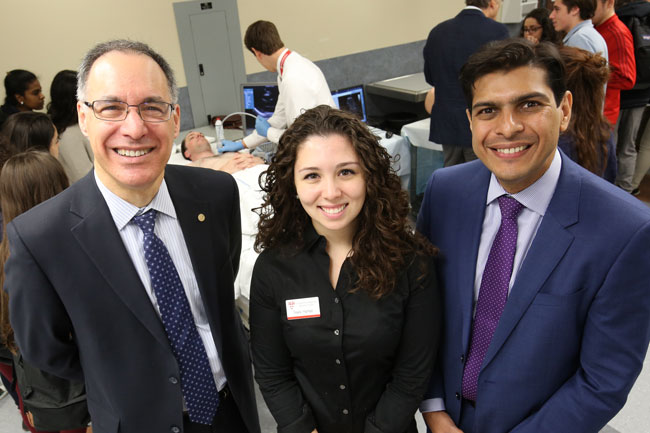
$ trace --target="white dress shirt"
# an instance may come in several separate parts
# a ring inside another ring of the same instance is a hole
[[[291,126],[296,118],[306,110],[324,104],[336,108],[331,92],[322,71],[311,61],[292,51],[286,58],[281,68],[282,58],[288,49],[284,49],[278,58],[277,65],[279,94],[274,113],[268,120],[271,126],[267,133],[267,137],[263,137],[254,132],[243,139],[247,147],[253,148],[267,141],[278,143],[281,136],[287,128]]]
[[[119,197],[107,188],[100,180],[95,171],[95,179],[98,187],[108,206],[110,212],[120,235],[148,296],[159,317],[160,312],[156,297],[152,287],[149,272],[144,255],[142,230],[132,221],[133,217],[152,209],[158,212],[154,232],[164,243],[172,259],[180,278],[191,309],[195,325],[204,345],[217,388],[222,389],[226,383],[226,377],[214,341],[183,234],[164,178],[158,192],[150,203],[143,208],[138,208]]]
[[[561,157],[557,148],[552,163],[545,173],[533,184],[516,194],[508,194],[499,183],[494,174],[491,175],[486,200],[486,208],[479,245],[474,284],[474,310],[478,299],[482,277],[491,247],[501,223],[501,213],[497,198],[503,195],[508,195],[514,198],[524,206],[517,220],[518,232],[517,243],[509,289],[511,289],[516,279],[517,274],[533,241],[557,186],[561,169]],[[443,398],[424,399],[419,408],[422,413],[445,410]]]

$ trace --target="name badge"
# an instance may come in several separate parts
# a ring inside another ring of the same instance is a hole
[[[306,298],[286,300],[287,319],[292,320],[312,318],[320,317],[319,297],[312,297],[310,298]]]

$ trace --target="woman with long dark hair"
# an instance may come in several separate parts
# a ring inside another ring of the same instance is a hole
[[[0,170],[6,160],[12,156],[27,150],[37,150],[51,153],[54,157],[58,157],[59,143],[58,133],[54,125],[48,116],[44,113],[30,112],[22,112],[11,116],[0,130]]]
[[[58,131],[60,142],[59,154],[58,158],[65,170],[72,184],[88,173],[93,167],[94,155],[88,139],[82,134],[78,124],[76,91],[77,87],[77,79],[76,72],[71,70],[62,70],[55,75],[50,88],[51,100],[48,105],[47,112]]]
[[[9,320],[8,296],[4,290],[0,289],[0,344],[13,354],[13,364],[0,364],[0,373],[14,385],[19,398],[19,408],[25,426],[33,433],[46,433],[54,431],[62,433],[85,433],[88,419],[82,383],[75,387],[82,394],[78,395],[72,394],[67,381],[51,376],[32,367],[21,358]],[[31,150],[13,156],[6,161],[0,173],[0,205],[4,219],[2,228],[5,233],[6,225],[19,215],[64,190],[68,185],[68,179],[60,163],[49,153],[37,150]],[[10,254],[10,247],[4,235],[0,247],[0,287],[4,285],[4,265]],[[57,412],[59,408],[51,405],[53,400],[49,397],[43,405],[42,388],[48,397],[64,395],[66,397],[63,412]],[[80,414],[76,426],[74,416],[68,417],[73,406],[75,414]],[[51,426],[64,427],[65,429],[52,430]],[[40,412],[39,409],[47,408],[46,412]],[[67,398],[78,397],[71,402]],[[36,406],[30,405],[37,402]]]
[[[555,30],[553,25],[549,17],[549,11],[545,8],[537,8],[530,11],[523,19],[520,31],[519,36],[528,40],[536,44],[543,41],[553,42],[551,43],[559,44],[560,40],[559,36]]]
[[[560,137],[558,145],[570,158],[588,170],[613,183],[616,176],[616,162],[611,125],[603,115],[604,95],[604,86],[609,76],[609,70],[606,59],[599,55],[574,47],[562,46],[560,51],[566,67],[566,75],[567,87],[573,95],[573,105],[569,127]]]
[[[364,124],[350,114],[325,106],[320,106],[303,113],[283,135],[264,181],[265,200],[261,208],[256,248],[263,250],[256,263],[251,284],[250,324],[255,375],[267,404],[278,425],[278,431],[334,433],[371,431],[416,432],[414,414],[426,389],[437,348],[440,320],[440,308],[433,261],[434,247],[412,229],[408,221],[409,207],[408,198],[391,166],[390,156]]]
[[[15,69],[7,73],[4,80],[5,94],[5,102],[0,108],[0,128],[8,117],[16,113],[26,111],[39,110],[43,108],[44,102],[44,97],[40,83],[35,75],[31,72],[20,69]]]

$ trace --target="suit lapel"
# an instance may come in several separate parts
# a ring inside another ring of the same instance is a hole
[[[459,263],[457,276],[461,292],[459,296],[462,318],[462,340],[464,344],[463,348],[466,353],[468,347],[473,317],[474,299],[474,284],[479,244],[486,207],[486,199],[490,176],[490,172],[481,164],[481,169],[475,171],[467,181],[467,188],[465,197],[456,199],[459,206],[465,207],[456,213],[459,217],[458,259]]]
[[[532,244],[518,273],[502,315],[483,362],[483,368],[493,359],[528,308],[539,291],[567,251],[574,238],[566,228],[578,222],[578,211],[580,195],[581,180],[575,163],[562,156],[562,169],[556,190]]]
[[[98,270],[107,283],[127,306],[138,320],[165,346],[169,345],[163,326],[149,299],[121,238],[108,208],[96,185],[93,172],[88,175],[78,182],[79,194],[75,195],[70,208],[71,213],[81,218],[80,222],[71,229],[72,234]],[[104,285],[97,284],[95,289],[100,290]]]
[[[218,311],[219,307],[217,281],[217,270],[227,262],[227,256],[222,249],[215,248],[214,235],[210,227],[219,223],[213,209],[209,206],[209,202],[197,199],[210,192],[202,191],[194,185],[189,183],[187,178],[176,172],[168,167],[165,178],[183,234],[206,313],[209,321],[213,337],[215,341],[218,353],[223,353],[222,349],[221,328]]]

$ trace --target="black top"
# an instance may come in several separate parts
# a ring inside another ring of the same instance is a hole
[[[5,104],[5,105],[0,106],[0,129],[1,129],[8,117],[18,112],[19,110],[13,106]]]
[[[350,293],[353,271],[349,259],[344,262],[335,290],[331,285],[329,277],[329,257],[326,251],[326,240],[312,229],[305,236],[307,245],[302,250],[289,252],[285,249],[268,249],[259,256],[254,269],[251,286],[250,319],[253,357],[256,378],[266,402],[277,423],[279,433],[309,433],[316,427],[320,433],[385,432],[417,432],[413,416],[427,387],[437,349],[440,324],[440,304],[433,258],[417,258],[399,275],[397,287],[379,300],[372,299],[364,292]],[[317,296],[321,317],[288,320],[286,301]]]

